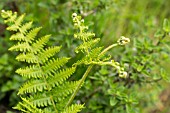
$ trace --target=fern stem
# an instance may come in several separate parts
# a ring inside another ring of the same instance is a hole
[[[103,50],[99,55],[100,57],[102,55],[112,48],[118,46],[118,43],[114,43],[116,44],[113,44]]]
[[[80,81],[80,82],[76,88],[74,92],[71,96],[65,107],[65,108],[69,106],[72,102],[76,95],[79,90],[84,82],[87,76],[91,70],[93,66],[94,65],[90,65],[87,69]]]

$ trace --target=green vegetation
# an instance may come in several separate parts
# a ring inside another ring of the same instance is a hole
[[[18,112],[11,107],[16,109],[29,112],[32,110],[39,112],[77,112],[81,110],[82,113],[94,112],[97,113],[130,113],[157,112],[165,113],[169,111],[169,100],[168,95],[170,95],[168,86],[170,81],[169,74],[170,58],[169,60],[170,29],[169,8],[170,2],[166,0],[139,0],[135,1],[131,0],[97,0],[93,1],[59,0],[30,0],[26,1],[20,0],[8,0],[4,1],[0,1],[0,9],[13,11],[2,12],[0,20],[0,50],[0,112]],[[127,43],[130,43],[125,46],[121,46]],[[9,24],[5,26],[4,22]]]

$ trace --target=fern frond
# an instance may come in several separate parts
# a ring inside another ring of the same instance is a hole
[[[17,19],[16,18],[15,25],[20,26],[21,26],[22,23],[25,16],[25,14],[20,15]]]
[[[54,98],[55,102],[58,102],[62,100],[70,94],[73,93],[73,92],[79,83],[79,81],[74,81],[76,82],[67,82],[63,84],[60,86],[54,88],[50,91],[46,91],[45,93],[45,91],[41,93],[38,92],[34,95],[27,99],[32,103],[33,103],[33,105],[38,107],[42,107],[50,105],[52,105],[51,97],[51,93],[53,96],[53,100]]]
[[[42,51],[44,46],[44,44],[45,46],[48,41],[51,35],[47,35],[42,37],[38,40],[36,40],[36,42],[32,44],[32,52],[36,54],[38,52]]]
[[[72,81],[70,82],[66,82],[63,84],[57,87],[53,90],[52,89],[52,93],[55,94],[53,96],[59,100],[60,100],[60,98],[66,97],[68,95],[72,93],[73,93],[73,92],[79,83],[81,81]]]
[[[28,53],[24,54],[26,53],[23,53],[19,54],[16,58],[16,60],[30,63],[40,63],[40,61],[36,55],[32,53]]]
[[[98,39],[91,40],[87,42],[85,42],[76,48],[75,51],[77,53],[80,51],[84,52],[89,49],[90,49],[95,46],[95,44],[99,42],[100,40],[100,38],[96,38]]]
[[[27,99],[35,106],[38,107],[43,107],[47,106],[52,105],[51,96],[50,95],[45,93],[45,92],[40,93],[42,94],[38,93],[36,95],[30,96],[31,97]]]
[[[20,27],[16,25],[14,24],[6,28],[7,30],[12,31],[17,31],[19,28]]]
[[[28,43],[24,42],[17,42],[19,43],[15,45],[8,49],[8,50],[13,51],[18,51],[22,52],[31,51],[33,49],[31,47]]]
[[[26,34],[28,31],[32,26],[32,23],[34,22],[29,22],[25,23],[24,25],[22,25],[20,29],[19,29],[22,34]]]
[[[94,60],[97,61],[95,60],[99,60],[99,54],[100,54],[103,47],[97,47],[93,49],[92,49],[88,56],[89,57]]]
[[[44,90],[42,89],[47,89],[47,84],[42,80],[31,80],[29,81],[22,86],[19,90],[18,95],[29,93],[35,92],[36,93],[38,91],[42,92]]]
[[[100,60],[100,56],[99,55],[103,47],[97,47],[93,49],[89,52],[89,54],[84,57],[80,60],[79,60],[73,65],[87,64],[85,65],[94,64],[91,62],[95,61],[99,61]]]
[[[13,15],[17,15],[15,14],[17,13],[13,14],[12,11],[8,10],[9,11],[1,10],[1,14],[2,18],[6,19],[5,20]]]
[[[14,51],[18,51],[21,53],[15,58],[19,61],[27,62],[28,66],[24,68],[20,68],[15,71],[22,76],[27,78],[27,82],[22,85],[19,90],[18,95],[24,95],[25,99],[21,97],[22,101],[18,103],[18,105],[13,109],[17,109],[23,112],[32,113],[52,113],[56,112],[57,113],[62,111],[66,112],[69,110],[74,113],[76,113],[84,107],[80,105],[75,105],[67,108],[63,111],[64,108],[71,95],[79,85],[80,88],[80,81],[70,81],[72,82],[65,81],[76,71],[76,67],[62,69],[67,62],[71,58],[62,57],[64,58],[54,58],[55,54],[61,50],[61,46],[49,47],[45,47],[47,42],[49,41],[50,35],[46,35],[40,38],[36,37],[38,33],[41,29],[41,27],[33,28],[32,22],[23,23],[25,15],[20,15],[22,16],[17,17],[17,13],[12,13],[12,11],[2,11],[1,15],[4,18],[6,23],[9,23],[7,30],[16,31],[16,33],[10,37],[10,40],[14,40],[19,42],[17,44],[12,46],[9,50]],[[84,46],[92,47],[97,43],[99,39],[93,40],[89,40],[96,34],[88,32],[85,32],[86,26],[83,26],[81,33],[77,33],[77,38],[82,39],[84,42]],[[83,45],[77,50],[88,49],[90,48],[84,48]],[[90,41],[86,43],[85,41]]]
[[[41,109],[36,108],[33,104],[26,99],[21,97],[22,101],[23,102],[19,102],[16,107],[13,107],[13,109],[15,109],[19,110],[23,112],[30,113],[43,113]]]
[[[38,33],[42,28],[43,27],[36,27],[38,28],[34,28],[31,30],[26,34],[27,40],[27,42],[31,43],[37,35]]]
[[[70,68],[65,69],[67,70],[60,70],[60,72],[56,73],[53,77],[49,77],[47,80],[50,85],[54,87],[55,85],[59,86],[57,85],[61,84],[67,79],[74,73],[76,68],[74,67]]]
[[[46,62],[48,59],[49,58],[53,56],[60,51],[61,47],[62,46],[55,46],[53,47],[49,47],[44,50],[41,50],[43,51],[39,54],[38,55],[38,60],[39,58],[41,62]]]
[[[84,42],[90,40],[93,36],[94,38],[95,34],[90,32],[84,32],[82,33],[78,33],[74,34],[74,38],[83,40]]]
[[[56,73],[54,72],[66,63],[68,62],[69,58],[63,57],[64,58],[60,58],[49,60],[46,65],[42,67],[44,71],[44,75],[45,74],[51,75],[51,73]]]
[[[20,68],[16,70],[16,74],[17,73],[24,77],[29,78],[42,78],[43,73],[40,67],[35,65],[32,65],[34,66],[30,66],[25,68]]]
[[[84,107],[84,103],[83,105],[79,104],[72,104],[72,105],[68,107],[65,109],[64,110],[62,113],[77,113],[81,111]]]
[[[10,40],[17,40],[22,41],[26,41],[26,37],[21,33],[15,33],[17,34],[13,34],[10,38]]]
[[[17,13],[16,12],[12,13],[12,11],[10,11],[2,13],[2,17],[5,17],[7,19],[3,21],[6,23],[14,23],[17,17]]]

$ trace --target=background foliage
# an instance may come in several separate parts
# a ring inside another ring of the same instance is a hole
[[[42,34],[52,34],[51,42],[50,45],[62,45],[64,49],[60,54],[60,56],[75,56],[74,49],[79,43],[73,39],[73,26],[71,22],[71,14],[75,12],[82,15],[85,19],[88,26],[91,31],[93,30],[97,37],[101,37],[101,44],[107,46],[117,40],[122,35],[131,38],[131,43],[125,48],[121,47],[113,49],[110,53],[114,58],[117,61],[121,62],[121,65],[125,67],[129,74],[129,79],[121,79],[112,71],[107,71],[106,66],[101,68],[97,67],[91,72],[84,86],[79,93],[76,99],[79,104],[85,102],[87,107],[83,112],[94,112],[98,113],[111,112],[122,112],[126,111],[132,113],[131,108],[137,112],[165,112],[169,111],[168,105],[170,104],[168,100],[168,95],[170,95],[170,89],[167,88],[168,84],[164,80],[168,81],[167,75],[170,71],[168,70],[169,64],[169,50],[170,39],[168,35],[162,40],[161,38],[164,32],[163,27],[163,22],[164,18],[169,19],[170,15],[169,7],[170,5],[170,1],[166,0],[93,0],[95,1],[87,0],[31,0],[23,1],[25,0],[0,0],[0,9],[11,9],[18,12],[19,14],[24,13],[28,14],[27,21],[34,20],[36,24],[44,27]],[[15,61],[13,55],[6,50],[12,45],[9,42],[9,32],[4,30],[6,26],[2,24],[2,20],[0,18],[0,42],[2,46],[0,46],[0,111],[5,111],[5,109],[9,109],[17,103],[18,99],[16,95],[17,90],[24,80],[13,72],[21,65]],[[80,67],[73,79],[79,79],[84,72],[85,67]],[[75,57],[72,61],[76,61],[77,57]],[[81,53],[77,56],[81,57]]]

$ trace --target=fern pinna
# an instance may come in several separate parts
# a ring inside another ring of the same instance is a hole
[[[74,104],[67,107],[65,105],[70,95],[74,91],[76,87],[79,83],[79,81],[66,81],[74,72],[76,68],[74,67],[66,68],[62,67],[67,63],[70,58],[63,57],[61,58],[55,58],[54,55],[60,51],[61,46],[46,47],[46,43],[47,43],[51,35],[47,35],[37,39],[37,35],[41,28],[41,27],[33,28],[33,22],[23,22],[25,15],[17,16],[17,12],[7,11],[2,10],[1,15],[4,19],[4,22],[8,24],[7,30],[16,32],[10,38],[10,40],[14,40],[18,43],[14,45],[8,50],[13,51],[18,51],[19,55],[16,57],[17,61],[26,62],[28,66],[26,67],[17,69],[16,72],[27,79],[26,83],[22,85],[17,94],[21,96],[22,102],[19,102],[15,108],[13,109],[17,109],[23,112],[42,113],[46,113],[44,112],[51,113],[49,112],[56,113],[60,112],[67,113],[76,113],[80,111],[83,107],[83,105]]]

